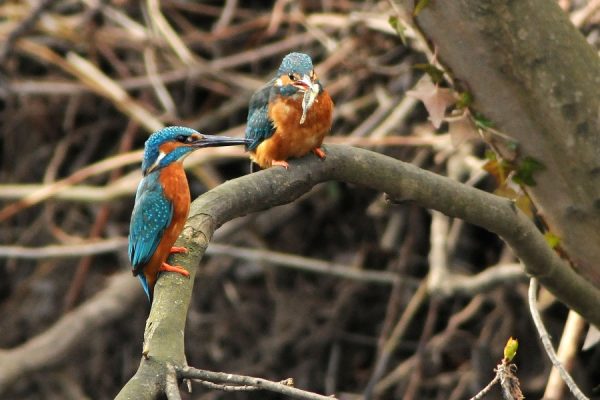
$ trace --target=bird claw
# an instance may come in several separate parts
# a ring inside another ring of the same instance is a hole
[[[187,270],[182,267],[178,266],[173,266],[164,262],[159,269],[159,272],[173,272],[178,273],[184,276],[189,278],[190,274]]]
[[[188,251],[189,250],[185,247],[181,247],[173,246],[170,251],[171,254],[182,253],[187,253]]]
[[[289,164],[285,161],[279,161],[275,160],[270,164],[273,166],[281,166],[287,169],[289,168]]]
[[[315,155],[321,159],[325,159],[326,158],[326,154],[322,148],[318,147],[312,150]]]

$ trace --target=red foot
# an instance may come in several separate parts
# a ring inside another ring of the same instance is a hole
[[[180,274],[186,277],[189,277],[190,273],[182,267],[178,266],[173,266],[164,262],[159,269],[159,272],[175,272]]]
[[[273,166],[281,166],[287,169],[289,168],[289,164],[285,161],[274,160],[271,164]]]
[[[312,150],[314,154],[320,158],[320,159],[324,159],[326,158],[326,154],[322,148],[318,147]]]
[[[188,251],[188,249],[184,247],[180,247],[172,246],[170,252],[171,254],[180,253],[187,253]]]

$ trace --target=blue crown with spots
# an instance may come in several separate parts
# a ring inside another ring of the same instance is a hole
[[[313,69],[313,64],[310,56],[306,55],[308,54],[294,52],[289,54],[284,57],[278,71],[278,75],[281,75],[290,73],[309,74]]]
[[[149,137],[145,143],[145,148],[142,166],[142,170],[146,171],[156,159],[159,154],[159,149],[160,145],[166,142],[174,140],[181,135],[188,136],[198,132],[191,128],[178,126],[170,126],[155,132]]]

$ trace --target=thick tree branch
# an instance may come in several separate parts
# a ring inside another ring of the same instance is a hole
[[[229,181],[201,196],[192,203],[189,219],[177,245],[186,246],[190,251],[185,255],[174,255],[171,261],[187,268],[192,275],[189,280],[178,274],[164,274],[157,283],[154,302],[147,324],[144,349],[149,359],[143,359],[136,375],[120,392],[118,399],[155,398],[164,392],[170,365],[180,370],[187,366],[184,353],[183,336],[187,311],[192,291],[196,269],[216,228],[234,218],[293,201],[319,183],[334,180],[361,185],[385,192],[396,201],[413,201],[424,207],[438,210],[450,216],[461,218],[498,234],[510,245],[526,267],[526,271],[534,276],[562,301],[593,323],[600,326],[600,291],[580,276],[551,250],[533,223],[507,199],[468,186],[380,154],[347,146],[331,145],[326,147],[327,158],[324,162],[312,156],[290,162],[290,169],[273,168]]]
[[[526,187],[542,216],[554,234],[561,238],[561,245],[584,275],[600,287],[600,179],[599,136],[600,118],[600,59],[596,51],[575,28],[556,2],[541,0],[510,1],[502,0],[467,0],[451,1],[431,0],[414,21],[436,50],[439,60],[447,66],[459,88],[473,93],[475,109],[493,121],[494,127],[512,139],[512,144],[501,138],[490,138],[503,157],[520,165],[525,157],[533,158],[545,166],[534,174],[536,185]],[[412,10],[414,0],[402,0]]]

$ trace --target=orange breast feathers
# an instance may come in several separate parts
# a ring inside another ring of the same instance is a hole
[[[188,216],[190,205],[190,194],[187,179],[181,161],[171,164],[160,171],[159,181],[164,189],[164,195],[173,204],[173,215],[170,225],[166,228],[154,254],[149,261],[144,267],[143,271],[148,283],[150,287],[153,287],[157,279],[159,269],[169,256],[171,248],[182,231]]]
[[[327,91],[323,90],[318,96],[312,106],[308,111],[304,123],[300,124],[302,112],[302,96],[279,97],[269,105],[269,117],[273,122],[276,131],[271,137],[263,141],[256,149],[252,159],[263,168],[271,167],[273,161],[283,161],[293,157],[302,157],[312,150],[320,147],[325,136],[329,133],[332,124],[333,110],[333,102]]]

